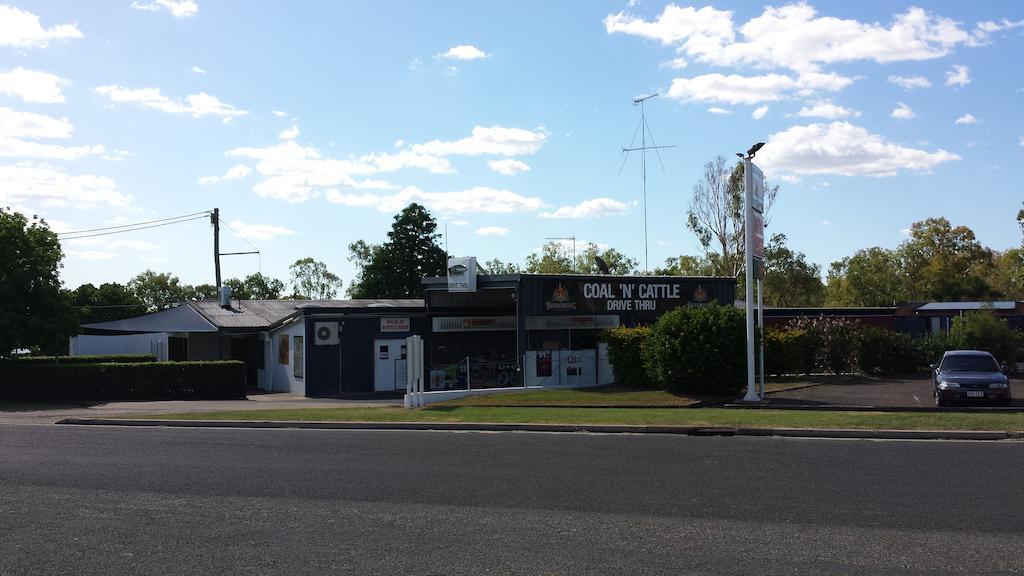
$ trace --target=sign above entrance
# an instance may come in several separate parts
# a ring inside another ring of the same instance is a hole
[[[403,332],[401,333],[410,332],[411,328],[410,319],[407,317],[403,318],[380,318],[380,332]]]
[[[530,309],[528,313],[553,314],[619,313],[659,314],[680,306],[689,305],[703,305],[715,301],[721,304],[731,304],[731,294],[724,293],[721,279],[663,278],[597,278],[586,280],[565,279],[561,280],[545,280],[542,285],[544,297],[542,310]]]
[[[449,258],[447,268],[447,284],[449,292],[476,292],[477,284],[477,265],[475,257],[464,257],[462,258]]]
[[[750,163],[752,182],[751,190],[752,194],[751,199],[751,206],[756,212],[764,214],[764,177],[762,171],[756,166]]]

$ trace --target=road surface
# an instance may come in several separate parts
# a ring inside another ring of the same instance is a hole
[[[1024,442],[912,442],[634,435],[382,431],[189,429],[0,425],[0,575],[55,574],[302,574],[501,575],[526,574],[1024,574]]]

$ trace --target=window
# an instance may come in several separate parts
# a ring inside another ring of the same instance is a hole
[[[303,353],[304,349],[303,344],[304,336],[294,336],[293,365],[293,374],[295,378],[301,379],[304,375],[304,370]]]
[[[289,364],[289,336],[286,334],[282,334],[278,336],[279,347],[278,354],[278,364],[283,365]]]

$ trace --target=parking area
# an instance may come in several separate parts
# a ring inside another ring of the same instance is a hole
[[[823,377],[810,379],[817,385],[769,394],[767,399],[771,405],[784,406],[871,406],[883,408],[927,408],[935,406],[931,379],[926,374],[919,377],[904,378],[848,377]],[[1013,407],[1024,410],[1024,380],[1012,379],[1010,385],[1014,395]],[[977,403],[961,405],[957,407],[979,406],[988,408],[994,405]]]

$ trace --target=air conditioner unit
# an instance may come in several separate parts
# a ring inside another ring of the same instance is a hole
[[[338,322],[316,322],[314,329],[314,341],[316,345],[335,345],[339,344]]]

